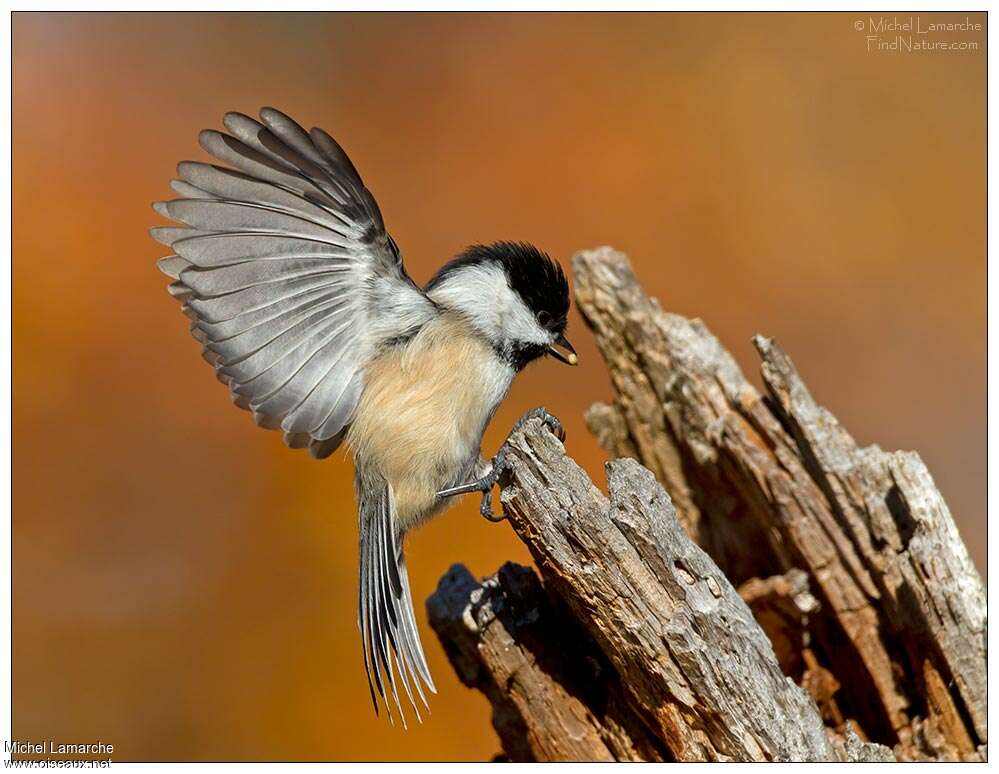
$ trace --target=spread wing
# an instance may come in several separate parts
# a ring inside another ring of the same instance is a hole
[[[259,121],[235,112],[224,116],[227,134],[207,129],[200,134],[200,145],[224,166],[185,161],[178,166],[179,179],[170,184],[181,198],[153,205],[156,211],[184,226],[151,229],[152,235],[175,253],[159,261],[160,269],[175,280],[169,289],[192,320],[191,330],[220,380],[229,387],[235,404],[252,412],[259,426],[283,430],[285,442],[294,449],[307,447],[316,458],[326,457],[339,446],[363,390],[363,367],[382,343],[410,335],[435,314],[434,305],[406,274],[396,245],[385,230],[379,208],[343,149],[322,129],[305,130],[278,110],[262,108]]]

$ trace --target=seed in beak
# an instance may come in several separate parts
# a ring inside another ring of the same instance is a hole
[[[565,336],[560,334],[555,340],[553,344],[557,344],[564,349],[568,351],[568,355],[564,354],[553,345],[548,345],[548,352],[554,357],[564,363],[574,366],[578,364],[578,358],[574,349]]]

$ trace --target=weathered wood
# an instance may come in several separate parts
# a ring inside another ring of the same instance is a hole
[[[740,595],[749,606],[754,616],[770,640],[779,663],[784,673],[799,682],[807,667],[803,654],[808,646],[808,628],[809,616],[819,611],[819,603],[809,591],[807,574],[800,570],[794,569],[785,574],[764,579],[753,578],[743,583],[738,589]]]
[[[442,643],[459,677],[466,685],[481,690],[493,705],[493,725],[500,738],[506,758],[517,761],[661,761],[669,759],[664,746],[654,738],[624,700],[619,680],[589,636],[547,595],[533,570],[508,563],[495,575],[478,584],[463,565],[453,565],[427,603],[429,621]]]
[[[511,473],[503,483],[502,502],[512,526],[531,551],[547,586],[562,599],[575,618],[592,637],[617,674],[629,703],[676,760],[831,760],[834,756],[818,713],[807,695],[782,674],[769,642],[742,599],[710,558],[692,542],[679,522],[668,495],[647,470],[631,459],[608,463],[608,500],[565,453],[561,443],[534,421],[507,441]]]
[[[822,709],[828,723],[839,712],[858,723],[866,737],[894,746],[900,758],[977,759],[987,740],[985,705],[985,601],[983,587],[944,502],[918,455],[859,448],[834,417],[815,403],[787,356],[770,339],[755,338],[769,395],[760,395],[702,322],[666,313],[641,290],[624,255],[604,247],[573,258],[577,305],[594,332],[615,387],[614,405],[598,404],[587,413],[588,424],[611,455],[631,454],[645,464],[673,495],[683,525],[735,583],[801,568],[821,608],[807,620],[810,645],[801,649],[803,685],[841,686],[833,702]]]

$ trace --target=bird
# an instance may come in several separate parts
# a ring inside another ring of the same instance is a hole
[[[473,245],[442,265],[422,288],[406,272],[399,248],[385,228],[380,208],[342,147],[323,129],[306,130],[286,114],[265,106],[257,120],[237,111],[224,114],[224,131],[202,130],[198,144],[217,162],[182,161],[170,186],[179,197],[152,204],[156,212],[178,225],[150,228],[151,236],[173,252],[158,261],[202,351],[237,407],[249,411],[258,426],[283,432],[285,445],[324,460],[343,444],[353,455],[359,536],[358,626],[367,681],[376,715],[381,701],[390,720],[396,712],[405,726],[402,692],[422,722],[417,696],[429,712],[425,689],[436,694],[417,628],[403,549],[406,534],[441,512],[459,495],[480,492],[482,515],[496,522],[491,492],[506,464],[505,445],[489,460],[481,455],[483,433],[520,370],[547,355],[574,366],[578,357],[565,335],[570,304],[568,283],[560,264],[529,243],[509,241]],[[561,422],[541,407],[521,417],[514,429],[536,416],[564,441]]]

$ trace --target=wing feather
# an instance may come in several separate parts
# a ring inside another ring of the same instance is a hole
[[[149,230],[150,235],[158,242],[170,247],[178,240],[205,234],[194,229],[174,227],[154,227]]]
[[[292,119],[279,111],[269,107],[263,107],[260,112],[261,118],[274,135],[279,138],[290,148],[316,166],[324,168],[332,172],[328,163],[304,129]],[[335,172],[331,178],[336,179]]]
[[[185,233],[167,244],[179,255],[198,267],[205,268],[266,260],[309,257],[337,259],[354,258],[354,253],[348,248],[339,247],[326,243],[279,234],[240,233],[216,234],[183,229],[175,229]]]
[[[303,196],[255,179],[244,174],[213,165],[187,161],[178,164],[178,174],[193,187],[204,192],[206,197],[230,201],[242,201],[268,205],[307,217],[335,231],[346,234],[345,229],[350,228],[350,222],[330,209],[315,204]]]
[[[221,296],[204,298],[197,297],[190,300],[191,309],[199,318],[212,322],[220,322],[233,319],[240,315],[259,310],[284,301],[301,293],[324,288],[332,289],[340,284],[334,276],[311,276],[287,281],[274,285],[253,286],[243,290]]]
[[[336,285],[331,285],[292,296],[269,305],[217,323],[202,322],[197,325],[212,341],[220,344],[243,335],[252,336],[273,335],[278,328],[300,319],[310,311],[321,308],[325,308],[332,312],[334,308],[350,303],[335,292]]]
[[[193,264],[176,255],[161,258],[157,263],[158,268],[166,275],[176,280],[180,278],[180,273]]]
[[[342,440],[364,388],[363,367],[385,342],[411,334],[436,314],[436,308],[407,276],[394,242],[385,231],[380,209],[342,148],[322,129],[308,131],[278,110],[262,108],[259,121],[239,113],[227,113],[223,122],[228,133],[205,129],[198,142],[218,163],[181,161],[171,186],[180,198],[154,204],[156,211],[183,226],[158,227],[150,233],[174,253],[160,261],[159,268],[175,281],[168,287],[192,321],[191,332],[238,407],[250,410],[259,426],[280,430],[291,448],[308,448],[315,457],[328,457]],[[387,666],[379,658],[372,661],[377,678]],[[406,662],[412,655],[401,640]],[[371,619],[368,626],[384,625]]]
[[[347,179],[351,180],[359,189],[364,187],[362,180],[356,169],[343,149],[330,135],[320,128],[312,128],[309,134],[316,148],[329,165]]]
[[[203,199],[213,198],[212,194],[185,181],[177,179],[170,181],[170,187],[177,193],[186,198]]]
[[[303,258],[296,257],[262,261],[256,261],[230,265],[207,270],[195,267],[185,271],[181,279],[198,295],[204,297],[221,296],[258,285],[286,281],[316,275],[329,275],[339,272],[349,271],[349,267],[343,265],[343,259],[315,258],[309,257]]]
[[[291,311],[260,325],[246,328],[227,338],[211,341],[212,348],[226,359],[226,365],[232,365],[232,360],[249,357],[286,334],[298,342],[302,337],[302,330],[299,326],[319,326],[334,321],[339,306],[342,315],[343,300],[332,298],[321,303],[312,303]],[[201,328],[207,337],[209,328]]]
[[[317,439],[323,440],[333,437],[342,431],[349,423],[351,408],[358,400],[363,390],[363,380],[360,372],[355,374],[323,422],[314,433]]]
[[[341,342],[334,338],[327,342],[286,382],[282,385],[280,391],[275,390],[263,400],[254,404],[257,410],[284,417],[280,426],[286,432],[308,432],[317,439],[326,440],[318,435],[314,423],[295,421],[298,410],[320,386],[337,394],[343,391],[343,382],[352,377],[356,370],[352,365],[341,361],[345,355],[341,346]],[[330,364],[330,352],[339,350],[339,357]]]
[[[198,325],[212,340],[219,342],[273,321],[286,315],[302,311],[335,299],[337,303],[348,303],[330,289],[335,288],[335,284],[312,289],[283,298],[269,305],[242,314],[234,318],[217,322],[201,321]]]
[[[227,342],[217,345],[212,342],[211,349],[223,356],[221,373],[229,378],[242,383],[248,381],[286,357],[292,356],[290,367],[311,355],[315,348],[339,334],[346,339],[349,335],[349,322],[328,318],[321,309],[300,321],[255,350],[246,351],[226,347]]]
[[[306,397],[291,405],[283,404],[285,417],[281,427],[288,432],[310,432],[317,439],[324,440],[342,429],[342,425],[325,434],[319,432],[325,417],[335,410],[341,397],[358,369],[349,367],[339,361],[327,367],[317,359],[314,367],[300,373],[300,380]]]
[[[199,135],[199,143],[204,150],[223,163],[256,179],[276,185],[298,193],[309,195],[321,200],[330,198],[311,181],[286,165],[278,162],[260,150],[251,147],[235,137],[213,130],[204,130]],[[336,204],[330,199],[329,203]]]
[[[161,212],[170,218],[200,230],[222,232],[245,232],[276,233],[308,239],[340,247],[349,247],[350,239],[307,219],[263,204],[236,202],[212,199],[180,199],[163,202]]]

